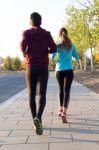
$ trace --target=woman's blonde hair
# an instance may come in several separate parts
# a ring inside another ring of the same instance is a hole
[[[72,46],[72,43],[69,37],[68,38],[68,33],[66,28],[61,28],[59,33],[60,37],[63,37],[63,40],[61,44],[62,47],[60,48],[65,47],[66,47],[67,50],[70,50]]]

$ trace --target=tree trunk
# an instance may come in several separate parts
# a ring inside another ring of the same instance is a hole
[[[79,59],[79,66],[81,70],[83,69],[82,65],[82,61],[83,60]]]
[[[92,48],[90,48],[91,56],[91,71],[93,74],[94,70],[93,59],[93,57]]]
[[[87,67],[87,63],[86,54],[84,56],[84,69],[86,72]]]

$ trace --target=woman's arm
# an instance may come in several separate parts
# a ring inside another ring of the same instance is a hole
[[[77,63],[79,61],[79,57],[77,51],[77,50],[74,44],[73,45],[73,49],[72,56],[76,59]]]

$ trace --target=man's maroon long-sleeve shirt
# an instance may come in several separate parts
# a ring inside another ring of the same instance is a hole
[[[55,42],[54,42],[52,37],[49,32],[40,27],[36,28],[35,30],[35,28],[31,28],[27,30],[24,31],[22,35],[22,40],[20,46],[21,49],[25,58],[25,62],[27,66],[38,65],[48,66],[48,61],[49,63],[48,57],[48,53],[54,53],[56,50],[56,46]]]

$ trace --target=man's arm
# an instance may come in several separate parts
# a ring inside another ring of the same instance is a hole
[[[49,31],[48,33],[48,41],[49,51],[47,52],[52,53],[56,52],[56,45]]]
[[[29,39],[28,41],[28,35],[26,31],[24,31],[22,35],[22,39],[20,43],[20,48],[22,52],[24,57],[25,57],[26,52],[27,52],[28,47],[28,43]]]

